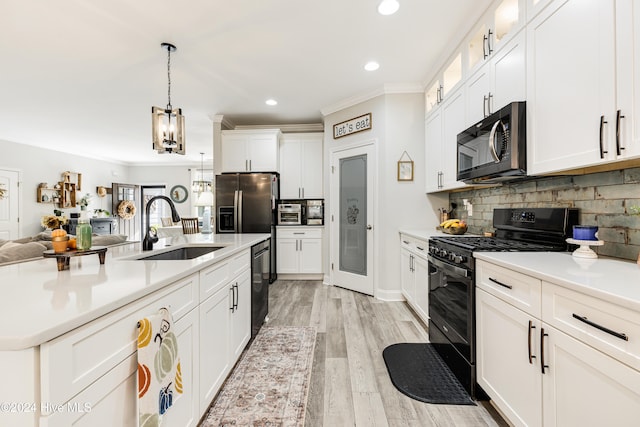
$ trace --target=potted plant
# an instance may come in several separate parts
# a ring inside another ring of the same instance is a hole
[[[88,193],[86,193],[78,202],[79,207],[80,205],[81,210],[86,210],[87,207],[90,201],[92,196]]]
[[[110,212],[104,209],[98,208],[99,209],[94,209],[94,213],[97,218],[101,218],[108,217],[111,215]]]

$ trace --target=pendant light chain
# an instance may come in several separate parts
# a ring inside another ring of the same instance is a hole
[[[170,62],[170,58],[171,48],[167,46],[168,58],[167,66],[168,82],[168,102],[167,109],[170,110],[172,109],[171,100],[171,83]]]

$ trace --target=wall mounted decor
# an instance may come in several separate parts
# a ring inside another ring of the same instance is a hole
[[[170,193],[170,199],[177,203],[182,203],[186,200],[188,196],[188,192],[186,188],[182,185],[176,185],[171,188]]]
[[[333,134],[334,140],[348,135],[367,130],[371,129],[372,125],[372,117],[371,113],[367,113],[367,114],[333,125],[334,136]]]
[[[413,181],[414,175],[414,163],[413,161],[406,151],[404,151],[400,159],[397,163],[397,181]],[[405,160],[406,157],[409,160]]]

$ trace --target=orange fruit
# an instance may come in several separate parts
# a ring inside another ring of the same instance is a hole
[[[77,249],[77,242],[75,238],[70,238],[67,243],[68,248],[71,249]]]

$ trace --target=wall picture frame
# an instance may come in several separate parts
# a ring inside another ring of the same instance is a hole
[[[414,177],[414,163],[412,159],[409,155],[405,149],[402,154],[400,158],[397,163],[397,181],[413,181]]]
[[[171,188],[170,192],[170,196],[171,200],[177,203],[181,203],[185,202],[188,196],[188,192],[186,188],[182,185],[176,185]]]
[[[397,161],[397,181],[413,181],[414,177],[414,163],[411,159],[410,161]]]

